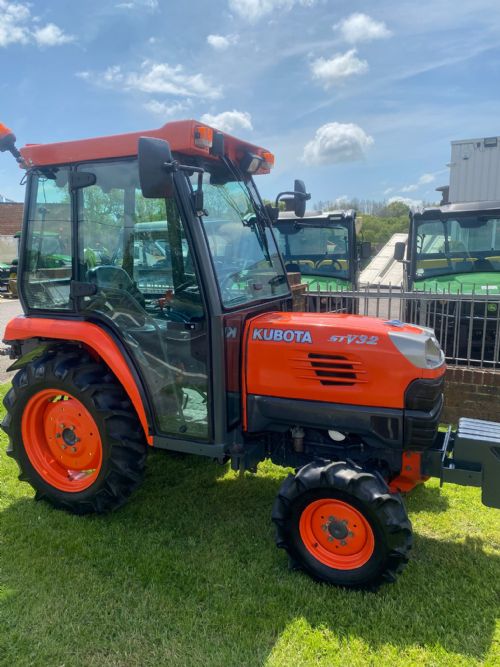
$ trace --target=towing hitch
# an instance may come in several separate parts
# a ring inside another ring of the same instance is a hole
[[[430,450],[424,455],[423,466],[424,471],[427,475],[440,478],[442,484],[448,482],[460,485],[482,487],[482,503],[488,507],[500,508],[500,423],[466,418],[460,418],[457,431],[453,432],[450,425],[447,432],[439,434],[439,449]]]

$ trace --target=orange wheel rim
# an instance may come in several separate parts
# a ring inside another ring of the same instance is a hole
[[[367,520],[356,508],[349,504],[338,500],[325,498],[317,500],[306,506],[301,515],[299,525],[300,536],[307,550],[319,561],[326,566],[340,570],[351,570],[361,567],[368,562],[374,552],[375,540],[373,531]]]
[[[91,414],[80,401],[66,392],[55,389],[47,389],[37,393],[29,399],[22,416],[21,429],[25,451],[32,465],[45,482],[61,491],[68,492],[79,492],[91,486],[98,476],[102,463],[102,444],[98,428]]]

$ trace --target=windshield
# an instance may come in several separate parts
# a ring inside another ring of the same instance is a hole
[[[313,226],[310,222],[286,221],[278,221],[275,225],[278,244],[288,271],[300,271],[302,275],[349,278],[349,236],[347,226],[339,223],[335,223],[329,226]]]
[[[264,213],[259,210],[260,204],[250,192],[244,182],[234,180],[222,183],[216,183],[209,173],[205,173],[203,186],[205,214],[202,219],[213,261],[223,304],[227,307],[273,297],[287,295],[289,290],[286,277],[273,236],[264,217]],[[193,188],[196,188],[196,174],[191,179]]]
[[[414,242],[416,250],[415,275],[417,280],[435,276],[450,274],[500,271],[500,219],[491,217],[477,215],[468,217],[416,221]]]

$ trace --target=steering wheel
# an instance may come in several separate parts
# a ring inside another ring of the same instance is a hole
[[[87,279],[92,283],[96,284],[98,288],[105,289],[111,289],[125,292],[132,296],[143,308],[145,304],[144,296],[130,276],[123,268],[110,265],[101,265],[87,270]]]
[[[344,270],[339,260],[332,258],[332,263],[333,267],[340,271]]]

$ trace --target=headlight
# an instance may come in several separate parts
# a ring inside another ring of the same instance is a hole
[[[444,354],[432,330],[427,328],[422,328],[422,333],[418,334],[403,332],[389,332],[390,339],[405,358],[418,368],[429,369],[434,369],[440,366],[444,363]]]

